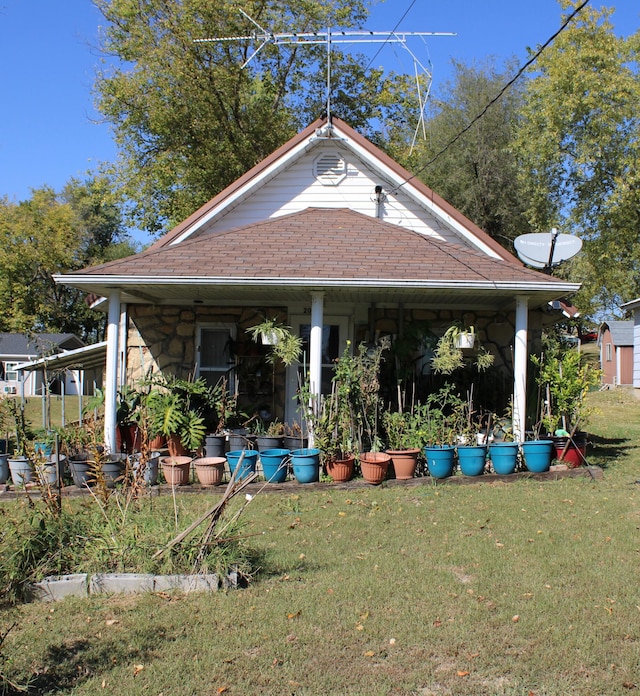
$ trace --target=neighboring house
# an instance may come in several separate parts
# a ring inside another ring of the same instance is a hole
[[[598,344],[600,348],[600,364],[602,372],[602,384],[612,386],[627,386],[633,384],[633,336],[634,330],[633,321],[612,320],[601,324],[599,331]]]
[[[622,305],[621,308],[633,313],[633,317],[632,321],[633,325],[633,379],[632,381],[633,387],[640,389],[640,297]]]
[[[575,292],[581,287],[522,266],[521,262],[419,180],[341,120],[317,120],[139,255],[56,277],[56,281],[108,298],[105,437],[108,446],[115,444],[116,391],[123,368],[130,382],[152,369],[205,377],[212,382],[226,374],[245,398],[261,399],[278,417],[293,421],[299,365],[278,372],[275,393],[269,393],[271,366],[265,368],[259,348],[249,341],[245,330],[268,316],[278,317],[305,338],[304,365],[308,368],[313,394],[328,389],[332,363],[351,339],[354,345],[386,334],[396,341],[411,328],[426,324],[439,335],[456,319],[475,326],[483,344],[493,352],[513,400],[515,433],[524,433],[529,342],[554,315],[551,303]],[[428,355],[417,355],[415,364],[428,370]]]
[[[43,389],[44,372],[42,369],[24,374],[24,382],[22,372],[15,369],[22,364],[47,355],[51,355],[82,347],[84,344],[76,335],[67,333],[62,334],[44,333],[31,336],[15,333],[0,333],[0,394],[23,394],[27,396],[42,395]],[[61,393],[64,378],[64,389],[67,394],[76,394],[79,382],[79,376],[76,371],[62,375],[47,375],[52,380],[51,389],[53,393]]]

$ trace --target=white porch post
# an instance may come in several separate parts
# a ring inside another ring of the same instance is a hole
[[[117,390],[119,339],[120,311],[120,301],[121,295],[120,290],[112,290],[109,297],[106,362],[105,387],[105,413],[104,436],[106,451],[115,453],[116,441],[117,409]]]
[[[528,358],[528,297],[519,295],[516,299],[514,358],[513,418],[513,431],[516,442],[525,440],[527,362]]]
[[[321,394],[322,372],[322,355],[324,296],[323,292],[312,292],[311,314],[310,337],[309,372],[310,384],[310,393],[313,404],[317,404]],[[313,448],[313,433],[309,432],[309,446]]]

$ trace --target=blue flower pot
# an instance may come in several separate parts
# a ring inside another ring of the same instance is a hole
[[[255,472],[258,455],[258,450],[237,450],[228,452],[226,456],[231,474],[235,472],[236,468],[243,453],[245,454],[240,469],[236,475],[236,480],[240,480],[245,478]]]
[[[429,472],[432,477],[437,479],[446,478],[452,475],[453,471],[455,450],[453,446],[443,445],[445,446],[426,446],[424,449],[427,461],[427,465]]]
[[[260,452],[260,459],[265,480],[271,483],[281,483],[286,480],[288,469],[288,459],[291,451],[287,449],[269,449]]]
[[[487,449],[486,445],[461,445],[457,447],[458,461],[462,474],[466,476],[477,476],[482,474],[484,470],[486,459]]]
[[[514,473],[517,465],[518,443],[514,442],[500,442],[489,445],[489,454],[495,473],[499,475],[508,475]]]
[[[311,483],[319,481],[320,450],[313,448],[304,448],[295,450],[291,452],[291,460],[294,476],[299,483]]]
[[[550,467],[553,444],[553,440],[536,440],[532,441],[523,442],[521,446],[525,465],[530,472],[536,473],[540,473],[548,471]]]

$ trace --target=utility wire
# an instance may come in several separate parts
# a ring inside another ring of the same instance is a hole
[[[412,8],[415,4],[416,0],[412,0],[411,4],[398,21],[391,32],[389,34],[388,38],[382,44],[371,59],[367,65],[364,70],[366,72],[370,67],[380,53],[391,37],[396,31],[403,20],[408,15]]]
[[[487,112],[539,57],[542,53],[564,30],[573,19],[591,0],[584,0],[580,5],[576,7],[559,28],[536,52],[517,72],[512,79],[507,82],[495,97],[491,99],[476,117],[456,135],[439,151],[434,156],[403,182],[394,188],[389,194],[395,194],[401,187],[415,178],[431,165],[464,135],[477,122],[484,116]]]

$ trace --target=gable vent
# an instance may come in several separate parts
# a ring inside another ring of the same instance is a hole
[[[314,174],[318,181],[325,185],[337,185],[346,175],[346,162],[342,157],[335,153],[325,153],[316,159],[314,163]]]

